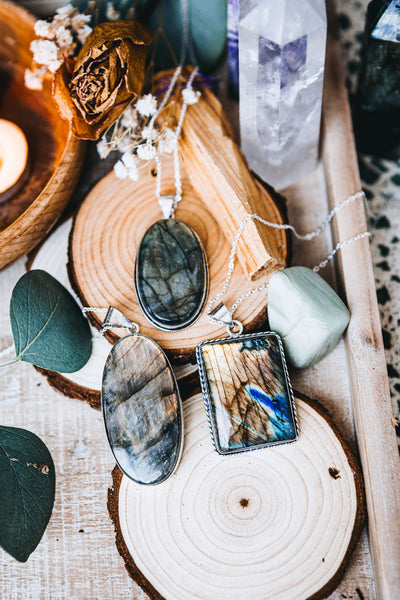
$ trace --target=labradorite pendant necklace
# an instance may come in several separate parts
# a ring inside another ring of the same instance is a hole
[[[337,211],[358,199],[363,198],[363,192],[358,192],[333,209],[323,223],[314,231],[304,235],[297,233],[293,226],[272,223],[254,214],[245,216],[241,222],[232,244],[227,274],[222,290],[210,301],[207,313],[211,323],[227,326],[229,337],[204,342],[197,346],[196,353],[202,390],[211,433],[215,449],[222,455],[296,441],[298,433],[294,400],[286,363],[283,346],[294,364],[296,359],[305,357],[310,365],[320,359],[336,345],[349,320],[348,310],[334,291],[317,273],[342,247],[370,236],[369,231],[364,232],[337,244],[327,257],[311,270],[304,267],[295,267],[274,273],[270,282],[244,292],[233,304],[230,310],[221,302],[215,309],[214,305],[227,292],[233,271],[237,245],[246,222],[252,218],[272,228],[291,229],[298,239],[309,240],[315,238],[327,227]],[[268,287],[268,310],[270,326],[274,315],[278,330],[242,335],[243,327],[239,320],[232,319],[236,309],[249,296]],[[296,321],[299,305],[306,316],[304,325]],[[287,282],[282,286],[280,279],[277,285],[271,286],[272,280],[282,274]],[[283,344],[279,332],[279,324],[283,327]],[[300,356],[298,351],[301,346],[306,347]],[[319,327],[323,334],[317,335]]]
[[[135,289],[139,305],[147,319],[157,328],[172,331],[186,328],[195,322],[203,309],[207,294],[208,284],[208,272],[205,254],[199,239],[189,226],[171,216],[155,223],[148,229],[142,239],[138,250],[135,267]]]
[[[129,321],[120,311],[112,307],[108,309],[89,307],[85,307],[83,312],[107,312],[101,331],[103,335],[108,329],[121,328],[126,329],[128,333],[114,344],[106,360],[103,372],[101,400],[103,417],[109,444],[119,467],[128,477],[137,483],[147,485],[160,484],[170,477],[178,465],[183,447],[183,424],[182,405],[176,380],[170,364],[164,352],[154,340],[139,333],[138,325]]]
[[[161,195],[161,161],[156,152],[155,157],[157,167],[156,194],[163,217],[148,229],[141,240],[136,257],[134,285],[138,303],[144,314],[151,324],[160,329],[170,331],[180,330],[190,326],[198,319],[204,306],[208,290],[208,271],[206,257],[201,243],[195,232],[186,224],[174,217],[176,208],[182,197],[182,191],[178,149],[178,140],[186,111],[188,94],[183,94],[182,110],[174,138],[174,164],[176,195]],[[153,127],[155,118],[163,107],[175,84],[176,77],[172,77],[171,84],[150,126]],[[188,80],[184,92],[193,92],[192,84],[197,72],[196,68]]]

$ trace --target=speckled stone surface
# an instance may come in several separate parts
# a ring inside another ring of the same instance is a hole
[[[138,250],[135,269],[135,289],[139,304],[148,320],[156,327],[167,330],[177,330],[190,326],[199,316],[204,305],[207,293],[208,282],[206,261],[204,252],[200,242],[195,233],[183,222],[171,218],[156,222],[145,233]]]
[[[168,478],[173,472],[179,460],[183,438],[181,402],[172,370],[162,350],[155,342],[143,335],[136,334],[124,337],[115,344],[107,358],[103,373],[102,396],[102,409],[109,442],[117,463],[123,472],[134,481],[144,484],[157,484]]]

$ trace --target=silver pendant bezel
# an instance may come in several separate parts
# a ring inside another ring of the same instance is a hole
[[[299,433],[299,429],[294,397],[286,362],[282,341],[279,335],[274,332],[267,331],[255,333],[235,335],[225,338],[205,341],[198,345],[196,349],[196,357],[199,370],[200,380],[203,398],[212,441],[214,448],[218,454],[224,456],[263,449],[271,447],[294,443],[298,439]],[[238,449],[224,450],[220,447],[218,440],[218,436],[215,419],[210,404],[212,397],[204,361],[202,354],[202,347],[208,345],[220,345],[228,343],[235,343],[245,341],[250,339],[265,338],[266,336],[277,338],[283,368],[290,409],[295,431],[295,438],[288,440],[284,440],[274,441]]]

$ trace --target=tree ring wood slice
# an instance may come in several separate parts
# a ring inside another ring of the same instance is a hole
[[[68,397],[85,400],[94,408],[100,409],[101,401],[101,388],[103,368],[112,344],[103,337],[99,337],[98,330],[92,327],[93,339],[93,349],[91,358],[83,368],[74,373],[61,374],[40,368],[36,369],[46,377],[50,385]],[[64,285],[76,299],[80,305],[80,301],[73,289],[70,282],[67,267],[69,238],[72,225],[72,217],[59,225],[43,242],[35,251],[30,254],[27,263],[27,270],[36,269],[42,269],[48,272]],[[195,386],[199,386],[197,366],[190,364],[174,366],[175,376],[179,383],[182,398],[186,397]]]
[[[111,305],[123,312],[130,320],[139,324],[141,333],[154,339],[167,353],[172,360],[187,361],[194,357],[195,346],[202,341],[226,334],[226,328],[211,325],[204,309],[200,317],[192,326],[178,332],[159,331],[147,321],[140,309],[134,291],[134,268],[137,249],[148,227],[161,218],[161,213],[155,194],[156,183],[154,165],[146,163],[137,182],[117,179],[113,173],[109,174],[96,185],[86,198],[76,216],[70,242],[70,270],[75,288],[83,304],[89,306],[107,307]],[[183,198],[176,211],[176,218],[188,224],[200,238],[207,257],[210,280],[209,298],[213,297],[222,287],[226,276],[231,242],[225,239],[222,227],[192,187],[186,175],[182,173]],[[267,290],[249,297],[238,309],[235,315],[249,331],[263,327],[266,319]],[[261,284],[249,281],[240,265],[236,265],[228,292],[224,299],[229,306],[247,290]],[[174,193],[175,187],[172,161],[163,161],[162,174],[162,193]],[[274,222],[282,223],[281,212],[266,191],[260,186],[265,196],[268,218]],[[272,230],[284,258],[287,254],[286,233],[280,230]],[[99,329],[102,319],[91,313],[90,320]],[[113,342],[118,338],[111,336]]]
[[[109,511],[115,525],[119,550],[131,575],[152,599],[181,600],[289,600],[314,600],[328,596],[339,583],[352,550],[362,529],[365,517],[362,478],[356,460],[325,412],[318,403],[296,396],[300,433],[298,441],[292,444],[224,457],[213,450],[201,394],[196,394],[184,403],[185,443],[181,462],[175,474],[160,486],[150,488],[136,484],[114,469],[114,488],[109,491]]]

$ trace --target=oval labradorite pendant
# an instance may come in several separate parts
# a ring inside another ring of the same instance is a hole
[[[194,323],[200,315],[206,299],[208,290],[208,272],[205,254],[199,238],[187,224],[173,218],[169,218],[155,222],[146,232],[140,244],[137,255],[135,267],[135,289],[139,304],[147,319],[157,328],[165,330],[177,330],[185,328]]]
[[[141,334],[133,334],[120,339],[112,348],[107,358],[103,372],[102,391],[102,410],[109,443],[118,465],[129,478],[141,484],[157,484],[163,482],[173,473],[179,462],[183,441],[183,425],[181,401],[175,378],[168,360],[160,347],[152,340]]]

